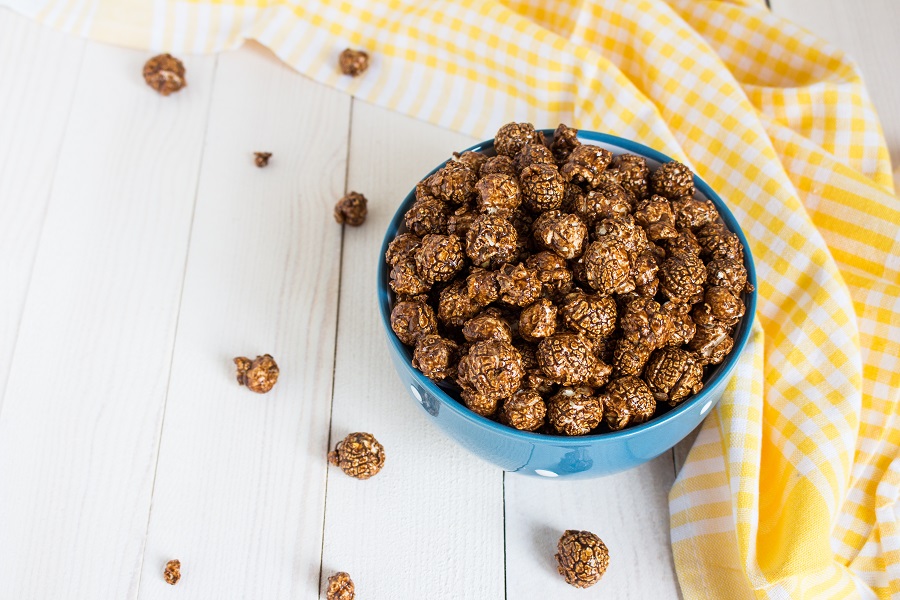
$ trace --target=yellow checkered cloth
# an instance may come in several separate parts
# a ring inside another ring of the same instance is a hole
[[[671,536],[679,579],[686,598],[900,598],[900,431],[897,418],[900,380],[900,203],[893,193],[889,157],[879,124],[856,66],[840,51],[750,0],[469,0],[449,3],[432,0],[223,0],[3,0],[10,6],[43,22],[105,42],[176,53],[211,52],[237,47],[247,38],[255,38],[304,75],[374,103],[483,139],[513,119],[551,128],[560,122],[635,139],[686,162],[725,198],[748,235],[759,274],[759,317],[748,347],[721,403],[706,421],[670,494]],[[336,57],[346,46],[368,49],[374,60],[368,72],[355,80],[338,74]]]

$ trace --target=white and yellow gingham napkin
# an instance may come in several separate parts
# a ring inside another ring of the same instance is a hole
[[[429,0],[192,0],[0,0],[42,22],[104,42],[175,53],[212,52],[237,47],[248,37],[260,41],[302,74],[370,101],[483,139],[513,119],[552,128],[560,122],[635,139],[688,163],[723,196],[748,234],[759,272],[759,322],[724,399],[705,424],[670,495],[672,543],[679,579],[686,598],[843,598],[900,596],[900,430],[897,417],[900,392],[900,203],[893,193],[889,158],[877,118],[855,66],[843,53],[749,0],[467,0],[456,2]],[[362,78],[340,76],[336,57],[346,46],[370,50],[374,63]]]

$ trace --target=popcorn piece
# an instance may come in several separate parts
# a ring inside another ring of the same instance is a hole
[[[370,433],[356,432],[349,434],[336,445],[335,449],[328,454],[328,463],[337,466],[346,474],[357,479],[365,480],[377,474],[383,467],[385,460],[384,448]]]

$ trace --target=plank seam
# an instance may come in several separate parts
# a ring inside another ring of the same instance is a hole
[[[339,254],[339,262],[337,300],[332,368],[332,377],[331,400],[329,410],[328,438],[326,451],[330,451],[332,444],[332,435],[334,396],[336,372],[337,350],[339,335],[341,299],[341,292],[343,277],[343,266],[345,235],[347,224],[342,224],[341,229],[341,240]],[[320,564],[318,590],[322,589],[324,565],[324,553],[329,473],[330,469],[326,465],[325,474],[324,496],[322,520],[322,532],[320,554]],[[348,194],[353,118],[353,111],[355,98],[351,95],[348,116],[348,128],[346,146],[347,146],[345,164],[344,186],[343,191],[344,195]]]
[[[214,57],[213,71],[210,80],[210,89],[202,140],[200,159],[198,163],[196,182],[182,274],[182,282],[179,292],[178,306],[173,335],[170,348],[170,362],[160,424],[158,430],[156,452],[153,475],[148,506],[148,516],[141,551],[141,556],[138,573],[138,578],[134,598],[139,598],[142,581],[143,570],[146,554],[146,548],[152,515],[153,501],[157,476],[168,401],[171,385],[176,344],[179,329],[187,271],[188,267],[200,186],[210,121],[214,87],[217,73],[219,54]]]
[[[505,481],[507,472],[504,470],[502,473],[501,485],[502,483],[502,495],[503,509],[502,513],[503,517],[503,562],[504,584],[503,588],[504,592],[504,599],[508,600],[507,565],[507,540],[506,517],[506,508]]]

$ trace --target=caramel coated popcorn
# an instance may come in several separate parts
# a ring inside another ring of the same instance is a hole
[[[533,255],[526,260],[526,267],[536,270],[538,278],[542,284],[544,292],[553,296],[560,296],[568,293],[572,289],[573,273],[568,267],[567,261],[555,253],[544,251]]]
[[[703,302],[696,304],[692,313],[695,323],[704,327],[709,327],[714,320],[730,327],[736,325],[744,314],[745,308],[743,303],[729,288],[720,286],[711,286],[706,289]]]
[[[517,177],[517,172],[512,158],[503,154],[491,157],[481,166],[480,173],[481,177],[491,174],[497,173]]]
[[[430,290],[431,284],[420,276],[413,260],[407,260],[409,261],[396,263],[392,268],[390,274],[390,280],[389,284],[392,290],[399,296],[415,296],[426,293]]]
[[[488,158],[485,154],[478,152],[470,151],[466,151],[460,154],[458,153],[453,153],[453,158],[458,161],[463,163],[473,170],[475,173],[479,173],[484,164],[487,162]]]
[[[342,73],[353,77],[357,77],[367,70],[369,63],[369,55],[366,51],[347,48],[340,53],[339,60],[339,66]]]
[[[733,349],[735,329],[746,314],[745,293],[749,291],[740,238],[726,227],[713,202],[695,196],[693,172],[674,161],[653,169],[641,155],[614,155],[606,149],[579,141],[576,130],[562,125],[548,138],[527,123],[509,123],[497,133],[494,151],[456,153],[445,165],[416,185],[415,201],[403,217],[406,226],[388,246],[385,256],[393,298],[391,328],[409,348],[413,366],[448,390],[471,411],[517,429],[559,435],[596,434],[638,425],[701,391],[705,376]]]
[[[635,220],[629,213],[604,219],[595,227],[595,235],[598,239],[603,236],[609,236],[622,242],[626,250],[633,256],[650,249],[647,233]]]
[[[415,235],[420,237],[430,234],[442,234],[447,232],[448,214],[448,209],[445,203],[431,196],[423,196],[414,203],[404,215],[404,221],[407,228]]]
[[[251,360],[245,357],[237,357],[233,359],[237,369],[237,380],[239,384],[245,386],[250,390],[257,393],[266,393],[273,388],[278,379],[279,369],[272,356],[266,354]]]
[[[637,200],[641,200],[648,197],[650,170],[644,157],[632,154],[623,154],[614,157],[611,163],[611,170],[615,171],[617,175],[618,183]]]
[[[517,256],[516,261],[529,256],[537,250],[533,235],[534,221],[534,215],[521,208],[514,212],[510,220],[517,233],[517,245],[516,243]]]
[[[437,315],[441,322],[450,327],[462,327],[465,322],[476,315],[483,307],[469,295],[466,282],[458,280],[453,282],[442,290],[439,295]]]
[[[592,346],[588,340],[580,334],[566,333],[558,333],[543,340],[539,343],[536,355],[538,363],[543,371],[549,378],[562,385],[569,386],[576,386],[585,384],[592,375],[596,367],[597,360],[592,351]]]
[[[576,204],[584,202],[585,191],[580,185],[569,182],[567,182],[562,204],[560,208],[563,212],[570,212],[574,213]]]
[[[579,290],[566,295],[560,306],[560,315],[564,323],[570,330],[581,333],[591,339],[601,339],[612,335],[616,328],[617,320],[617,306],[612,297],[595,294],[588,294]]]
[[[328,577],[328,581],[326,591],[326,600],[355,600],[355,585],[347,572],[339,572]]]
[[[665,240],[665,247],[668,256],[673,256],[679,254],[690,254],[694,256],[700,256],[700,247],[696,237],[689,229],[683,229],[675,236]]]
[[[474,220],[466,235],[466,254],[473,264],[485,268],[491,267],[495,268],[514,259],[517,254],[518,235],[515,228],[510,221],[500,216],[486,214],[480,216]]]
[[[336,445],[335,449],[328,453],[328,463],[337,466],[346,474],[357,479],[367,479],[377,474],[383,467],[385,460],[385,453],[383,447],[372,434],[361,432],[356,432],[349,434]]]
[[[473,344],[466,355],[460,360],[458,370],[458,382],[467,396],[463,396],[468,407],[484,416],[492,415],[495,411],[499,400],[510,396],[518,390],[524,374],[524,370],[519,352],[509,343],[496,340],[489,340]]]
[[[634,343],[639,343],[653,349],[659,348],[665,345],[673,332],[673,323],[671,315],[662,309],[661,305],[651,298],[641,297],[628,303],[621,320],[621,325],[624,338]]]
[[[495,340],[512,343],[512,330],[509,324],[502,316],[499,310],[491,308],[472,318],[465,322],[462,329],[462,333],[467,341],[473,343],[490,340]]]
[[[431,176],[426,182],[432,195],[443,201],[453,204],[462,204],[471,200],[475,195],[475,185],[478,179],[477,174],[469,165],[460,161],[448,161],[446,165]]]
[[[180,560],[174,559],[166,563],[163,574],[164,580],[168,585],[176,585],[179,581],[181,577],[180,569],[181,565]]]
[[[510,217],[521,202],[519,183],[515,176],[499,173],[483,176],[475,185],[478,196],[477,207],[480,212]]]
[[[588,378],[585,383],[589,387],[595,389],[603,388],[608,382],[613,371],[612,367],[604,362],[599,358],[602,353],[600,349],[605,340],[594,346],[594,355],[599,359],[595,361],[595,365]]]
[[[702,388],[703,367],[695,354],[691,352],[676,348],[665,348],[655,352],[651,357],[647,365],[644,379],[657,401],[666,402],[673,406],[677,405],[692,393],[698,393]]]
[[[697,327],[695,334],[686,347],[697,353],[702,364],[719,364],[732,349],[734,341],[730,334],[730,329],[722,323],[714,323],[708,327]]]
[[[613,352],[613,364],[614,372],[617,377],[624,376],[640,376],[652,352],[652,348],[638,341],[633,341],[626,338],[621,338],[616,340]]]
[[[582,144],[574,148],[568,156],[560,171],[565,180],[584,185],[590,189],[596,186],[600,181],[600,175],[611,162],[612,154],[609,150],[596,146]]]
[[[692,170],[677,161],[673,161],[662,165],[651,175],[650,182],[652,192],[670,200],[686,197],[692,197],[695,192]]]
[[[453,213],[447,218],[447,223],[446,227],[448,233],[456,235],[464,240],[473,222],[479,216],[474,208],[467,205],[463,205],[455,209]]]
[[[650,419],[656,411],[656,400],[646,383],[635,376],[626,376],[612,381],[607,385],[603,400],[606,421],[609,427],[614,431],[623,429],[629,425],[643,423]]]
[[[516,171],[521,173],[524,168],[537,163],[549,164],[555,166],[557,165],[552,151],[547,147],[542,144],[537,143],[533,143],[522,147],[515,156],[514,161],[514,167]]]
[[[500,155],[505,155],[511,158],[515,156],[522,148],[529,144],[538,143],[542,141],[532,124],[528,123],[509,123],[500,128],[495,137],[494,144],[495,151]]]
[[[547,410],[545,402],[540,393],[531,389],[521,389],[510,397],[504,400],[500,414],[500,421],[517,429],[525,431],[534,431],[540,428],[544,423]]]
[[[626,246],[619,240],[610,236],[602,236],[598,240],[590,244],[584,255],[585,280],[593,289],[602,294],[609,295],[614,293],[623,294],[630,292],[636,288],[632,269],[631,258]]]
[[[697,233],[697,239],[701,249],[701,256],[710,260],[723,259],[731,259],[739,262],[743,261],[743,249],[738,236],[729,230],[722,223],[714,222],[702,227]]]
[[[542,298],[522,310],[520,315],[518,331],[522,338],[530,342],[534,342],[552,335],[556,331],[557,316],[558,308],[548,299]]]
[[[448,235],[428,234],[422,240],[421,245],[416,251],[414,255],[417,273],[425,281],[431,283],[448,281],[454,278],[456,274],[460,272],[464,265],[465,258],[461,241],[454,235]]]
[[[540,298],[542,291],[542,284],[538,276],[537,270],[529,268],[520,263],[514,266],[510,264],[503,265],[496,276],[500,289],[500,301],[519,307],[526,307]]]
[[[634,279],[638,295],[646,297],[654,297],[658,290],[658,279],[659,259],[657,254],[652,250],[648,249],[632,255],[632,275]]]
[[[522,388],[536,391],[544,398],[548,397],[555,389],[555,382],[546,376],[537,361],[536,356],[536,347],[531,344],[521,343],[515,346],[520,353],[525,374],[522,384]]]
[[[588,531],[566,530],[558,542],[558,551],[555,557],[558,564],[558,571],[565,578],[566,582],[578,588],[586,588],[598,583],[609,566],[609,553],[607,547],[599,537]]]
[[[441,381],[454,375],[459,348],[458,344],[435,334],[429,334],[420,338],[415,348],[412,363],[413,367],[418,369],[425,375],[435,381]]]
[[[399,301],[392,310],[390,318],[391,327],[401,342],[407,345],[414,346],[421,337],[437,332],[437,323],[433,309],[423,300]]]
[[[498,300],[500,295],[500,288],[497,279],[497,272],[476,267],[472,267],[466,281],[466,288],[469,298],[480,306],[487,306]]]
[[[732,258],[720,258],[711,260],[707,264],[707,283],[711,286],[718,286],[728,288],[736,295],[740,295],[747,287],[747,271],[742,263]]]
[[[547,400],[547,420],[558,433],[573,436],[584,435],[589,433],[601,423],[603,416],[603,406],[599,399],[594,395],[594,390],[589,387],[563,387]]]
[[[272,154],[271,152],[254,152],[254,162],[257,167],[263,168],[267,166]]]
[[[582,144],[577,138],[578,130],[574,128],[570,128],[564,124],[560,124],[555,131],[550,147],[553,155],[558,163],[564,163],[568,158],[573,150]]]
[[[385,259],[388,264],[392,266],[413,260],[415,252],[421,245],[421,238],[411,233],[402,233],[392,240],[389,244],[385,254]]]
[[[709,199],[699,199],[691,197],[676,198],[670,204],[675,215],[676,225],[679,229],[685,229],[694,230],[716,221],[719,216],[714,204]]]
[[[367,215],[367,200],[365,196],[356,192],[351,191],[337,202],[334,209],[334,217],[337,223],[353,226],[360,226],[365,222]]]
[[[559,209],[565,194],[565,182],[555,164],[535,163],[524,168],[519,174],[520,185],[525,206],[534,213]]]
[[[663,309],[671,315],[673,327],[672,333],[667,343],[668,345],[678,347],[684,345],[692,339],[696,330],[696,326],[689,314],[690,305],[671,302],[667,302],[663,305]]]
[[[601,220],[630,214],[634,207],[634,200],[623,187],[614,182],[607,182],[599,185],[582,196],[577,196],[573,203],[573,210],[586,224],[591,225]]]
[[[701,299],[707,276],[706,268],[703,262],[699,257],[687,253],[683,253],[672,256],[664,261],[660,268],[659,275],[661,292],[672,301],[693,304]]]
[[[167,53],[153,57],[146,62],[143,68],[143,76],[147,84],[163,96],[167,96],[180,90],[186,86],[185,75],[186,71],[183,62]]]
[[[557,210],[548,210],[542,214],[535,220],[533,225],[534,237],[540,246],[557,254],[564,259],[573,259],[582,254],[588,234],[587,226],[575,215],[563,213]]]
[[[678,235],[675,225],[675,218],[669,201],[659,195],[655,195],[637,204],[634,215],[635,221],[645,229],[648,238],[654,241],[664,240]]]

